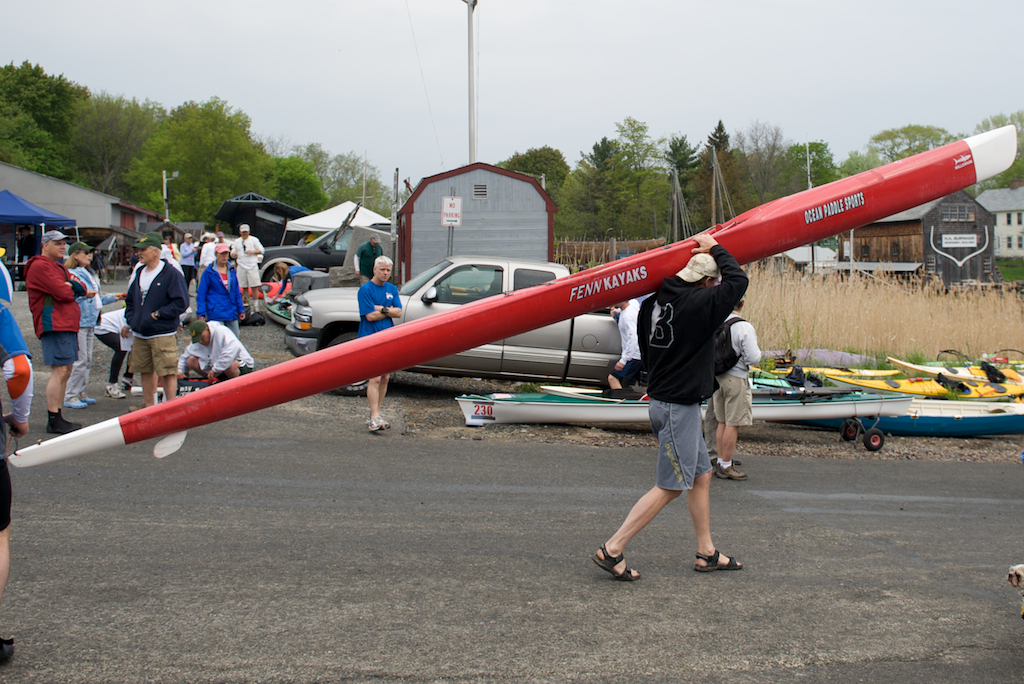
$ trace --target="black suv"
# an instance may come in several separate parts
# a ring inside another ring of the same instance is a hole
[[[271,279],[273,267],[278,263],[303,266],[313,270],[326,271],[330,268],[344,265],[352,232],[351,228],[346,226],[324,233],[309,243],[296,245],[266,247],[264,258],[260,266],[261,281],[267,282]]]

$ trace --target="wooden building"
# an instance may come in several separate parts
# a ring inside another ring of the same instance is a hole
[[[215,220],[227,222],[227,226],[219,226],[223,232],[238,235],[238,225],[245,224],[250,226],[251,235],[259,239],[264,246],[274,246],[282,244],[286,225],[289,220],[306,216],[307,212],[256,193],[251,192],[224,201],[215,216]]]
[[[842,270],[855,269],[870,272],[877,270],[895,273],[916,273],[941,280],[946,287],[962,284],[1001,282],[1000,275],[994,265],[995,217],[965,192],[959,191],[950,195],[888,217],[868,225],[840,235],[840,241],[837,267]]]
[[[404,282],[450,255],[504,256],[552,262],[554,255],[554,213],[557,207],[537,180],[530,176],[478,162],[458,169],[422,179],[398,213],[398,255],[395,275],[398,282]],[[458,216],[444,215],[443,202],[446,197],[458,198],[462,207]]]

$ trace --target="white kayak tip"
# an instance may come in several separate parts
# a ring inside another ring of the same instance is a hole
[[[182,446],[187,435],[187,430],[170,434],[163,438],[154,446],[153,455],[157,458],[163,458],[178,451]]]
[[[1016,158],[1018,133],[1015,126],[1011,124],[964,139],[973,153],[976,172],[976,182],[980,182],[1001,173],[1010,167]]]
[[[16,467],[30,467],[54,462],[81,455],[99,452],[107,449],[125,446],[125,442],[119,420],[114,418],[44,441],[37,441],[33,444],[18,449],[7,457],[10,464]]]

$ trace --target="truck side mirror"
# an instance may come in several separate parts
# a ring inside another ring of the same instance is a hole
[[[437,301],[438,295],[436,286],[432,286],[422,295],[421,299],[425,304],[429,305]]]
[[[320,242],[319,249],[327,255],[331,254],[332,250],[330,245],[327,240]]]

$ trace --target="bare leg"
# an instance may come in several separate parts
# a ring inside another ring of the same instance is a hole
[[[716,437],[719,462],[731,462],[733,456],[736,444],[738,440],[738,427],[733,426],[729,426],[719,422]]]
[[[52,413],[56,413],[61,409],[68,380],[72,370],[72,365],[63,365],[59,366],[51,366],[51,373],[46,388],[46,394],[47,410]]]
[[[687,504],[692,520],[699,553],[708,556],[712,555],[716,550],[710,532],[710,506],[709,497],[710,483],[712,475],[710,471],[694,479],[694,487],[687,492]],[[729,563],[730,558],[724,555],[720,555],[718,564],[724,566]],[[697,564],[706,565],[705,561],[698,559]]]
[[[618,530],[605,544],[605,548],[613,557],[621,554],[630,540],[652,520],[656,517],[662,508],[680,495],[681,491],[664,489],[656,486],[650,490],[635,504]],[[614,567],[617,573],[623,572],[625,567],[625,560]]]
[[[155,405],[155,396],[158,385],[158,380],[155,373],[142,373],[140,380],[143,391],[144,404],[147,407]]]
[[[611,389],[622,389],[621,383],[618,378],[611,374],[608,374],[608,384]]]
[[[367,394],[371,415],[371,419],[379,416],[386,393],[389,380],[389,373],[373,378],[368,381]]]
[[[162,377],[162,382],[165,392],[165,400],[169,401],[176,397],[177,383],[177,378],[175,373],[167,376]]]

